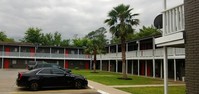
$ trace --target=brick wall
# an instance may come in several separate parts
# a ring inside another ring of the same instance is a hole
[[[185,65],[186,71],[186,82],[187,94],[199,94],[199,0],[184,0],[185,10],[185,22],[186,40],[185,48],[186,50],[186,67]]]

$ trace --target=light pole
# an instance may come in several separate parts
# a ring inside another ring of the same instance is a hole
[[[168,62],[167,59],[168,61],[167,54],[167,47],[166,46],[162,47],[164,48],[164,94],[168,94]],[[166,20],[166,16],[165,18],[166,14],[163,14],[163,36],[166,29],[165,30],[166,24],[166,22],[165,24]],[[167,4],[166,0],[164,0],[163,2],[163,6],[164,12],[167,8]]]

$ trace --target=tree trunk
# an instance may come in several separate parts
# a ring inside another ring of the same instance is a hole
[[[122,70],[123,78],[126,79],[127,79],[126,68],[126,60],[125,47],[125,38],[123,37],[121,37],[121,42],[122,56]]]
[[[96,72],[96,58],[97,50],[95,48],[94,53],[94,58],[93,67],[93,71]]]

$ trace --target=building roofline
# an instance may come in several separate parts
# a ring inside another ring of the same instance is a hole
[[[0,45],[15,46],[22,46],[31,47],[35,47],[36,45],[32,43],[16,42],[0,42]],[[76,49],[83,49],[83,47],[68,47],[54,46],[49,46],[45,45],[47,46],[42,45],[38,45],[38,47],[41,47],[46,48],[44,47],[53,48],[63,48]]]
[[[161,37],[163,35],[159,34],[157,35],[155,35],[143,37],[138,39],[134,39],[129,41],[124,42],[126,43],[134,42],[138,41],[147,40],[147,39]],[[117,43],[119,44],[109,44],[105,47],[110,46],[120,45],[122,43]]]

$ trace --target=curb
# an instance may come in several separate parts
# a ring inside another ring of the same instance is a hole
[[[89,85],[88,86],[89,88],[97,90],[97,92],[99,92],[101,94],[110,94],[106,92],[99,89],[95,89],[93,86]]]

